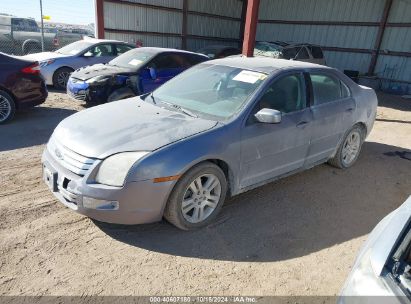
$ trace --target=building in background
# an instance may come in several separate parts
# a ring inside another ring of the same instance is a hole
[[[400,94],[411,94],[411,0],[260,0],[248,0],[259,2],[259,12],[256,39],[260,41],[280,41],[317,44],[323,47],[328,65],[343,70],[359,71],[361,75],[378,75],[378,82],[373,78],[362,78],[363,82]],[[117,39],[149,46],[171,47],[196,50],[208,45],[222,44],[236,46],[242,45],[247,6],[247,0],[99,0],[95,0],[97,35],[101,38]]]

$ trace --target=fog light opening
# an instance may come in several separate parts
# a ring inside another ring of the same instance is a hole
[[[83,207],[88,209],[103,210],[118,210],[119,208],[119,202],[117,201],[113,201],[101,200],[88,197],[83,197]]]

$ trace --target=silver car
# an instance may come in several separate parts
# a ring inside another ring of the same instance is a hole
[[[121,41],[86,38],[88,39],[78,41],[65,46],[54,52],[45,52],[32,54],[21,57],[23,58],[40,62],[41,73],[44,77],[47,85],[53,85],[56,89],[65,90],[70,74],[75,70],[81,67],[102,63],[106,63],[118,56],[134,48],[134,46]]]
[[[163,217],[181,229],[193,229],[205,226],[215,219],[227,196],[233,196],[287,175],[327,162],[339,168],[350,168],[359,156],[363,142],[373,126],[376,114],[377,98],[373,90],[356,84],[337,70],[309,63],[267,58],[232,57],[201,63],[182,73],[157,89],[153,93],[100,106],[80,112],[62,121],[55,130],[43,154],[44,179],[57,198],[65,205],[80,213],[101,221],[126,224],[135,224],[159,221]]]
[[[374,229],[361,249],[351,272],[340,294],[338,303],[342,304],[355,303],[410,303],[409,297],[411,296],[411,228],[410,224],[411,216],[411,196],[404,204],[383,219]]]

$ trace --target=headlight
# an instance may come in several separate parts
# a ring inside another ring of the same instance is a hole
[[[96,176],[96,182],[107,185],[112,186],[123,186],[126,177],[129,171],[134,164],[140,159],[150,152],[126,152],[111,156],[104,160],[101,165]]]
[[[55,62],[55,60],[54,59],[50,59],[48,60],[40,61],[39,64],[40,68],[45,67]]]
[[[94,77],[87,80],[86,79],[86,83],[90,84],[91,83],[103,83],[107,81],[112,77],[110,76],[96,76]]]

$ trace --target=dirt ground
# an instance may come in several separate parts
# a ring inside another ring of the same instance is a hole
[[[75,213],[57,202],[41,180],[40,158],[46,142],[57,124],[64,118],[84,108],[61,93],[51,93],[46,103],[42,106],[18,115],[12,123],[0,127],[0,295],[280,295],[334,295],[338,293],[352,265],[357,252],[371,230],[384,216],[404,202],[411,193],[411,161],[401,157],[401,152],[411,150],[411,101],[387,95],[380,95],[380,104],[376,124],[364,147],[358,163],[351,169],[344,171],[323,165],[246,193],[231,200],[223,209],[218,221],[208,228],[193,232],[181,232],[166,222],[154,224],[128,227],[98,223]]]

